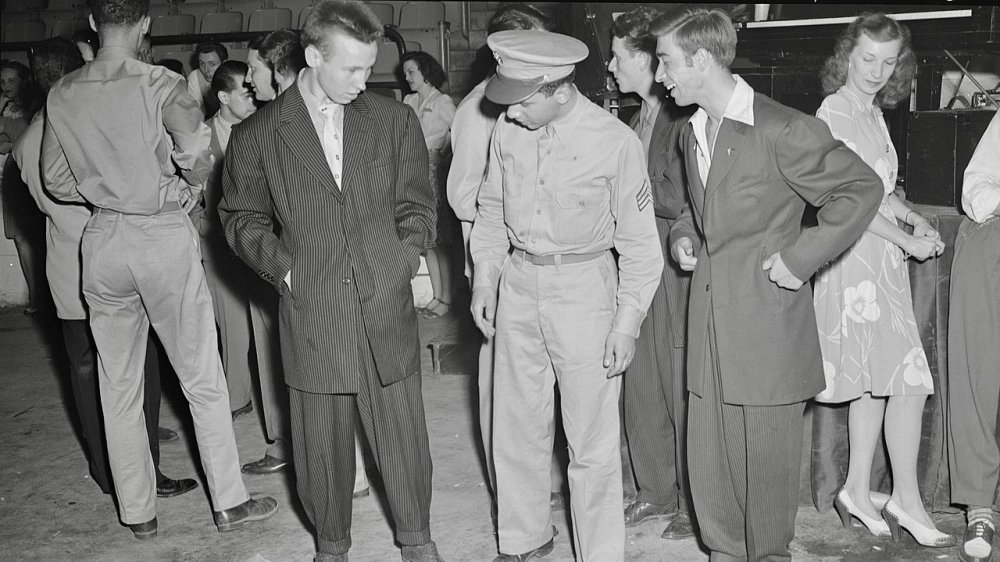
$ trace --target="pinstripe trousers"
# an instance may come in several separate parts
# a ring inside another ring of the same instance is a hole
[[[703,396],[689,394],[688,444],[689,470],[694,507],[703,542],[711,550],[711,562],[748,561],[779,561],[792,559],[787,547],[793,537],[798,500],[805,402],[773,406],[736,405],[723,402],[720,374],[717,359],[714,323],[710,320],[708,328],[707,364],[712,371],[706,374]]]
[[[636,343],[634,359],[623,379],[624,413],[623,417],[630,459],[637,487],[636,501],[662,505],[676,505],[683,511],[688,510],[689,490],[685,447],[686,441],[686,383],[684,375],[685,349],[673,345],[666,302],[664,277],[675,273],[664,271]]]
[[[431,540],[429,519],[431,495],[432,468],[421,389],[421,376],[415,375],[383,387],[371,359],[359,375],[360,387],[357,394],[320,394],[306,392],[289,387],[292,447],[298,494],[308,517],[315,527],[319,553],[344,554],[351,548],[352,497],[355,481],[355,419],[359,415],[384,485],[398,540],[401,545],[421,545]]]

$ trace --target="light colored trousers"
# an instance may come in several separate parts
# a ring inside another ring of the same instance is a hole
[[[198,247],[198,235],[187,215],[179,210],[150,216],[130,215],[98,209],[88,223],[82,241],[83,271],[83,292],[90,310],[90,322],[97,350],[101,398],[109,457],[119,504],[121,520],[127,524],[143,523],[156,516],[156,485],[143,414],[143,369],[148,331],[151,324],[162,343],[190,405],[199,451],[213,506],[216,511],[230,508],[249,500],[240,472],[239,459],[232,427],[229,399],[218,350],[213,308]]]
[[[623,517],[619,411],[620,377],[608,379],[602,363],[606,339],[610,332],[616,306],[617,268],[610,252],[594,260],[572,265],[534,265],[515,255],[508,260],[501,275],[498,300],[494,392],[493,448],[497,486],[499,544],[502,554],[520,554],[539,547],[552,537],[550,464],[553,446],[554,385],[558,382],[561,399],[561,413],[570,453],[568,474],[575,549],[579,558],[586,561],[614,562],[623,560],[625,534]]]

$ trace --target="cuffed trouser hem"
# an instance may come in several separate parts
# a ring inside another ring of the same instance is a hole
[[[679,494],[658,494],[641,490],[636,494],[636,501],[648,503],[656,505],[673,506],[678,506],[679,499]]]
[[[417,546],[425,544],[431,541],[431,537],[430,526],[418,531],[411,531],[397,530],[396,535],[397,540],[401,545],[408,546]]]
[[[349,551],[352,545],[352,541],[349,535],[348,537],[338,540],[331,541],[323,539],[322,537],[317,537],[318,552],[336,555],[345,554]]]

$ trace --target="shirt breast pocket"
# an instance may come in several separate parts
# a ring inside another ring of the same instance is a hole
[[[585,243],[592,241],[601,224],[609,218],[610,196],[610,183],[604,178],[598,178],[585,185],[562,189],[555,194],[558,212],[554,234],[558,242],[566,244]]]

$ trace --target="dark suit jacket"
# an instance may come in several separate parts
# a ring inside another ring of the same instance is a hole
[[[297,84],[234,129],[232,134],[223,172],[224,195],[219,207],[226,237],[233,250],[281,294],[279,320],[282,357],[287,385],[306,392],[329,393],[357,392],[359,372],[372,357],[383,385],[420,373],[418,330],[410,283],[419,266],[419,255],[428,248],[435,229],[434,195],[429,182],[427,150],[416,114],[407,106],[380,96],[364,93],[345,108],[344,125],[343,185],[338,189],[324,155],[322,147]],[[282,280],[291,270],[291,290]]]
[[[825,387],[809,279],[817,269],[843,252],[860,237],[876,213],[882,196],[882,181],[855,153],[833,138],[824,122],[782,105],[761,94],[754,95],[754,126],[726,119],[719,130],[706,186],[698,174],[694,135],[689,126],[682,136],[692,207],[685,211],[671,230],[671,245],[681,236],[703,237],[691,286],[688,366],[689,390],[701,396],[708,364],[707,344],[709,317],[713,317],[724,402],[732,404],[759,405],[788,404],[809,399]],[[807,283],[798,291],[785,290],[770,281],[762,261],[777,251],[792,274]],[[818,226],[802,230],[801,222],[806,203],[819,207]]]
[[[650,178],[657,227],[664,253],[663,283],[667,305],[666,315],[673,345],[678,348],[685,347],[689,287],[692,274],[681,270],[670,254],[667,242],[670,229],[688,203],[688,198],[684,173],[683,155],[680,149],[680,135],[686,128],[691,111],[678,107],[670,100],[663,100],[655,120],[650,143],[650,153],[648,159],[648,174]],[[629,125],[634,130],[638,130],[641,114],[641,110],[631,118]]]

